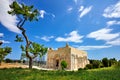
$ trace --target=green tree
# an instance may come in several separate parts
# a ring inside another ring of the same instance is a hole
[[[85,68],[88,69],[93,69],[93,64],[87,64]]]
[[[13,48],[9,47],[5,46],[7,47],[2,47],[4,48],[0,47],[0,66],[1,64],[1,63],[5,57],[6,56],[10,53],[11,53],[12,49]]]
[[[115,58],[111,58],[110,60],[109,58],[109,66],[116,65],[117,64],[117,60]]]
[[[34,43],[28,39],[28,36],[26,35],[26,31],[24,27],[22,26],[24,25],[26,21],[31,21],[35,20],[38,21],[38,19],[39,13],[37,9],[33,9],[33,6],[27,6],[23,4],[18,4],[15,0],[10,6],[11,10],[7,12],[12,15],[16,15],[18,18],[19,22],[17,24],[17,28],[20,29],[24,38],[26,43],[24,47],[23,45],[22,48],[25,48],[21,51],[24,51],[26,55],[26,56],[29,60],[29,68],[32,69],[32,60],[36,57],[37,57],[38,54],[42,53],[42,51],[45,52],[47,51],[47,48],[42,47],[42,49],[38,49],[41,48],[37,43]],[[16,39],[15,41],[20,42],[22,42],[22,40],[23,42],[22,37],[19,37],[17,34]]]
[[[94,60],[92,64],[93,64],[93,68],[99,68],[100,66],[100,61],[98,60]]]
[[[63,71],[66,67],[67,69],[67,63],[64,59],[62,62],[61,60],[61,65]]]
[[[6,58],[5,61],[7,63],[12,63],[14,61],[12,59]]]
[[[104,67],[108,67],[109,63],[109,60],[107,58],[103,58],[102,61],[102,63]]]

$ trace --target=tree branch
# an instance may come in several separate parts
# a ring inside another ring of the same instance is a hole
[[[21,28],[24,24],[26,20],[26,17],[21,24],[20,26]]]
[[[20,24],[23,20],[19,17],[21,16],[17,16],[20,20],[17,25],[18,29],[20,26]]]

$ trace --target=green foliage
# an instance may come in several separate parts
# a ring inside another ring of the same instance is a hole
[[[93,63],[93,68],[99,68],[100,66],[100,61],[98,60],[94,60]]]
[[[64,59],[62,62],[61,60],[61,65],[63,71],[66,67],[67,69],[67,63]]]
[[[108,67],[109,63],[109,60],[107,58],[103,58],[102,61],[104,67]]]
[[[13,61],[13,60],[8,58],[4,60],[6,61],[4,62],[8,63],[12,63]]]
[[[117,64],[117,60],[115,58],[111,58],[110,60],[109,58],[109,66],[116,65]]]
[[[25,53],[22,53],[21,56],[20,60],[25,60],[23,59],[27,58]]]
[[[45,45],[41,45],[37,43],[34,42],[29,46],[28,50],[32,55],[37,56],[39,55],[41,57],[47,53],[47,48],[43,46]],[[26,56],[25,51],[26,51],[24,46],[22,44],[21,46],[22,51],[21,58],[22,59],[24,59]]]
[[[10,53],[12,52],[12,48],[7,46],[2,48],[0,46],[0,65],[1,63],[5,57],[6,56]]]
[[[87,69],[79,68],[78,71],[85,70]]]
[[[93,64],[87,64],[85,68],[89,69],[93,69]]]
[[[41,45],[37,43],[33,42],[31,46],[29,48],[29,52],[32,53],[34,54],[32,55],[40,55],[40,57],[41,57],[46,54],[47,50],[47,48],[42,45]]]
[[[14,41],[19,42],[23,42],[23,41],[22,37],[21,37],[17,35],[16,36],[16,40]]]
[[[12,10],[7,12],[10,14],[19,16],[23,16],[24,19],[25,17],[25,19],[30,21],[37,20],[38,22],[38,17],[37,16],[39,15],[39,11],[36,9],[33,10],[33,5],[31,6],[27,6],[23,4],[20,5],[20,4],[15,1],[10,5],[10,7]]]

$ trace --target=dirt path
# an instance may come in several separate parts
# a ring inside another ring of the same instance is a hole
[[[19,64],[21,63],[2,63],[2,66],[1,64],[0,68],[15,68],[19,67],[24,68],[28,68],[28,66],[24,65]]]
[[[20,68],[18,67],[24,68],[28,68],[28,66],[27,65],[23,65],[19,63],[2,63],[2,66],[1,64],[0,68]],[[42,68],[37,66],[33,66],[33,68],[40,70],[54,70],[52,69]]]

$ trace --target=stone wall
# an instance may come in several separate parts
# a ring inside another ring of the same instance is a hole
[[[68,65],[67,68],[68,69],[70,69],[71,66],[69,65],[71,64],[70,61],[70,53],[69,55],[70,51],[70,48],[65,48],[67,47],[63,48],[58,48],[58,50],[51,50],[53,49],[48,50],[47,64],[47,67],[50,68],[57,69],[61,69],[61,61],[64,60],[66,61]],[[58,67],[56,66],[57,64],[58,61]]]
[[[86,64],[90,63],[89,62],[87,58],[87,55],[85,51],[82,51],[75,48],[71,47],[67,45],[65,46],[67,47],[59,48],[57,49],[59,50],[52,50],[51,47],[48,51],[47,60],[47,68],[57,69],[61,69],[61,61],[64,60],[67,62],[67,69],[70,70],[78,70],[78,68],[83,68],[87,65]]]
[[[80,68],[84,68],[88,63],[89,65],[89,62],[87,58],[87,53],[84,51],[79,50],[75,48],[71,47],[71,62],[72,66],[71,64],[71,70],[78,70]]]

